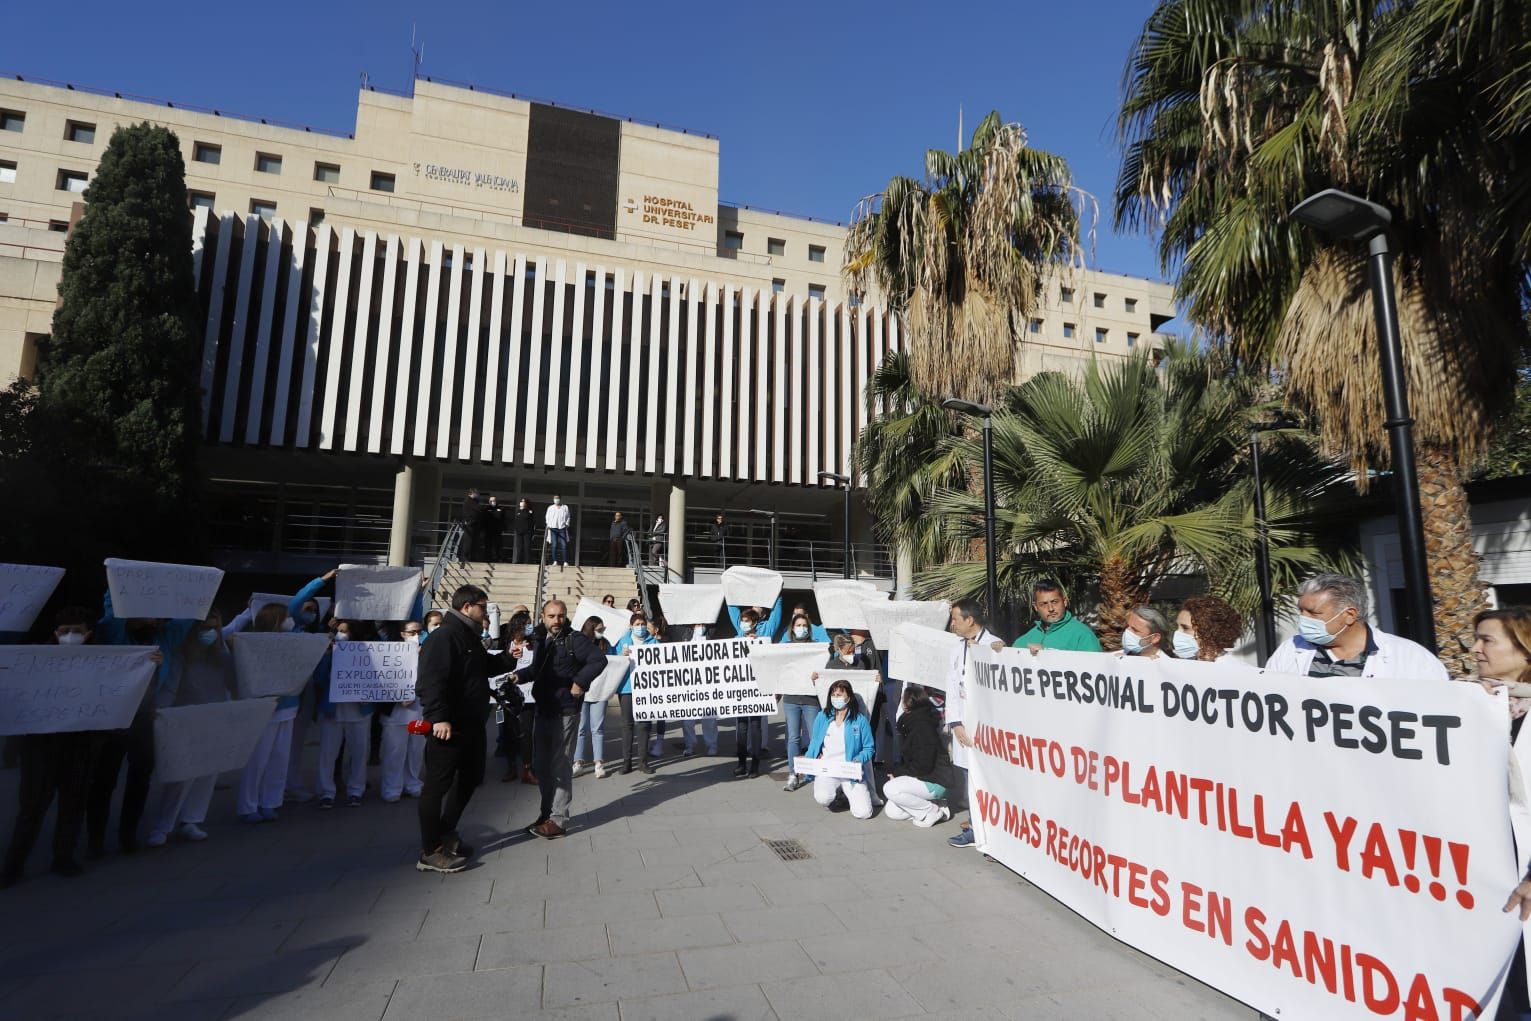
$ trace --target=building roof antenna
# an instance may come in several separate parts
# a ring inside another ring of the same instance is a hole
[[[419,70],[423,62],[424,50],[423,39],[418,39],[416,25],[412,23],[411,36],[411,43],[412,65],[409,81],[410,97],[413,98],[415,93],[415,81],[419,74]]]

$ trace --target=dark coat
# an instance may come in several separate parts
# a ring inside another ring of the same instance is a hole
[[[928,703],[902,714],[897,723],[903,764],[898,772],[950,788],[954,783],[953,769],[943,736],[941,719],[934,706]]]
[[[530,639],[534,655],[532,664],[516,675],[519,683],[533,682],[532,692],[538,716],[570,715],[579,712],[583,702],[583,695],[572,695],[571,686],[578,685],[583,691],[588,689],[606,667],[606,659],[591,640],[582,633],[565,628],[556,638],[543,632]]]
[[[479,521],[481,531],[487,535],[502,535],[505,528],[504,509],[497,505],[486,505],[481,511]]]
[[[489,713],[491,663],[481,639],[481,630],[453,612],[443,614],[442,626],[422,645],[419,656],[416,689],[424,718],[431,723],[448,722],[455,727],[483,726]]]
[[[528,508],[524,509],[518,507],[513,513],[512,517],[514,534],[527,536],[531,535],[534,529],[536,518],[535,514]]]
[[[619,521],[613,521],[610,527],[609,538],[613,541],[624,539],[632,530],[626,519]]]

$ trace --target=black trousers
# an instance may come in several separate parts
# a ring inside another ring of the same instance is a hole
[[[655,723],[651,721],[635,722],[631,693],[623,693],[619,695],[622,718],[621,744],[623,751],[624,766],[631,766],[634,755],[634,744],[637,744],[637,755],[640,766],[646,765],[649,759],[649,744],[655,733]]]
[[[486,531],[483,536],[483,551],[481,559],[491,563],[497,563],[501,561],[503,552],[502,540],[503,536],[501,531]]]
[[[513,535],[513,554],[512,563],[517,564],[530,564],[531,534],[518,534]]]
[[[424,778],[418,812],[423,853],[429,854],[441,846],[444,835],[456,832],[459,821],[475,789],[483,782],[486,765],[487,740],[483,721],[472,725],[454,726],[451,741],[444,741],[428,735],[424,756]]]
[[[118,824],[119,842],[128,843],[135,840],[144,811],[154,766],[153,711],[138,713],[127,730],[107,732],[102,739],[87,797],[86,822],[88,845],[92,851],[102,851],[113,797],[123,762],[127,762],[127,772]]]
[[[43,822],[56,795],[59,803],[52,849],[53,859],[57,861],[73,859],[85,818],[86,802],[92,770],[103,737],[98,731],[25,735],[19,739],[19,806],[13,834],[4,859],[4,874],[19,876],[41,831]]]

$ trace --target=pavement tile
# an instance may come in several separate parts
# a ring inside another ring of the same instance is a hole
[[[226,1021],[309,1021],[318,1017],[328,1021],[381,1021],[397,984],[390,978],[359,984],[352,983],[311,987],[273,995],[254,996],[237,999],[224,1017]],[[175,1012],[162,1015],[161,1021],[180,1021],[179,1004]]]
[[[718,915],[703,915],[643,921],[610,922],[607,927],[613,957],[730,944],[734,941]]]
[[[192,962],[205,959],[234,958],[253,958],[276,953],[297,927],[297,922],[270,922],[242,925],[205,927],[181,930],[164,935],[143,948],[136,960],[145,963]]]
[[[634,852],[645,849],[662,848],[675,848],[680,846],[675,834],[670,828],[621,832],[601,832],[591,835],[591,843],[596,853],[608,851],[623,852]]]
[[[635,891],[626,893],[598,894],[585,896],[553,898],[547,901],[543,925],[548,929],[577,925],[660,918],[660,911],[652,891]]]
[[[821,934],[842,934],[847,931],[839,918],[823,904],[805,904],[788,907],[774,907],[749,910],[727,911],[722,913],[723,921],[736,940],[742,943],[800,939]]]
[[[468,907],[445,907],[433,908],[428,912],[416,938],[422,939],[439,938],[461,935],[532,931],[543,927],[544,903],[534,891],[525,899],[515,902],[504,902]]]
[[[596,875],[599,890],[601,894],[695,887],[702,885],[695,870],[690,865],[665,865],[652,868],[634,868],[630,866],[623,871],[598,871]]]
[[[475,970],[480,970],[610,957],[606,926],[596,924],[535,931],[483,935]]]
[[[443,939],[424,939],[405,942],[370,942],[345,950],[326,981],[344,984],[387,978],[397,979],[417,976],[469,972],[473,970],[478,953],[481,936]]]
[[[751,984],[820,974],[810,958],[794,941],[780,941],[771,943],[744,944],[685,950],[678,954],[687,982],[693,990]]]
[[[846,974],[828,975],[762,983],[762,988],[776,1013],[783,1018],[815,1018],[824,1021],[860,1021],[867,1018],[883,1019],[922,1013],[924,1008],[886,971],[864,971]]]
[[[655,998],[620,1001],[621,1021],[777,1021],[777,1017],[759,986],[740,986],[732,988],[709,990]]]
[[[340,950],[372,941],[397,942],[415,939],[420,933],[422,923],[427,919],[426,910],[416,910],[308,918],[297,924],[280,948],[284,952],[307,949],[328,948]]]
[[[400,982],[389,1001],[385,1021],[416,1021],[424,1018],[465,1019],[523,1017],[541,1007],[543,972],[541,965],[477,971],[466,974],[435,975],[407,978]]]
[[[816,935],[808,928],[799,934],[798,942],[822,973],[853,972],[898,966],[919,966],[925,962],[940,962],[941,956],[918,936],[921,929],[883,930],[874,933],[847,933]]]
[[[806,878],[789,877],[785,879],[772,878],[755,880],[754,884],[770,904],[780,907],[846,901],[860,902],[866,899],[867,893],[853,882],[849,882],[843,877],[828,877]]]
[[[654,996],[685,992],[689,987],[673,952],[546,965],[543,991],[543,1006],[559,1007],[602,1002],[614,1002],[621,998]]]
[[[417,884],[412,881],[416,876],[407,876],[386,887],[371,909],[377,912],[389,912],[422,908],[433,909],[470,907],[488,904],[496,880],[471,878],[464,873],[445,877],[446,882]]]
[[[50,1016],[69,1017],[111,1017],[118,1013],[147,1007],[161,1002],[193,966],[182,963],[170,963],[116,968],[83,968],[69,974],[68,982],[53,976],[38,976],[9,997],[3,1007],[8,1016],[31,1019]],[[218,992],[209,992],[202,999],[218,998]]]
[[[222,996],[236,997],[285,992],[305,986],[322,984],[339,957],[338,950],[319,949],[278,954],[251,960],[204,961],[196,964],[170,991],[166,998],[172,1000],[196,1000]]]
[[[248,923],[297,920],[320,917],[348,915],[369,912],[377,902],[383,891],[381,886],[347,891],[297,895],[290,894],[262,902],[243,920]]]
[[[966,958],[945,961],[938,966],[921,969],[917,979],[912,978],[904,987],[927,1011],[1004,1009],[1017,1002],[1051,994],[1059,990],[1047,967],[1039,967],[1035,956],[1028,955],[1033,943],[1028,946],[1028,954]]]
[[[739,910],[764,907],[766,902],[752,885],[738,885],[726,887],[702,887],[678,890],[669,889],[657,890],[654,894],[662,915],[666,917],[677,917],[687,915],[710,915],[730,910]]]

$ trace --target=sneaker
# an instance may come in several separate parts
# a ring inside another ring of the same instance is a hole
[[[572,777],[578,777],[589,771],[590,767],[589,763],[583,762],[575,762],[572,766]]]
[[[532,831],[536,834],[546,839],[556,839],[565,836],[567,831],[549,818],[544,821]]]
[[[151,848],[156,848],[163,847],[167,842],[168,834],[153,830],[145,840],[145,845]]]
[[[346,801],[346,807],[360,807],[362,804],[362,797],[359,795],[349,795]]]
[[[594,776],[598,779],[603,779],[610,775],[612,771],[607,769],[603,762],[596,762],[594,769]]]
[[[957,848],[971,848],[975,846],[976,838],[974,831],[970,828],[965,828],[958,834],[948,839],[948,845]]]
[[[270,822],[278,821],[279,815],[276,809],[263,807],[258,809],[258,814],[261,821]]]
[[[444,873],[450,874],[462,871],[466,866],[466,860],[452,856],[443,850],[439,849],[431,854],[422,854],[417,860],[416,865],[417,871]]]
[[[323,797],[319,799],[318,806],[319,810],[331,810],[334,806],[334,799],[330,797]]]
[[[650,743],[649,752],[649,757],[652,759],[656,759],[660,757],[662,750],[660,743],[655,741]]]
[[[242,822],[253,825],[266,821],[259,812],[239,814],[237,818]]]
[[[783,788],[783,792],[794,792],[802,786],[802,779],[795,773],[789,773],[787,780]]]
[[[450,833],[443,840],[442,849],[452,856],[467,859],[473,856],[475,848],[462,842],[460,837],[455,833]]]
[[[177,832],[181,839],[192,842],[200,842],[208,839],[208,834],[196,824],[192,823],[183,823]]]
[[[655,771],[652,765],[643,762],[638,768],[640,773],[647,775],[652,775]]]
[[[521,770],[521,783],[529,785],[538,785],[539,781],[529,766],[522,765]]]
[[[50,872],[63,877],[77,877],[83,875],[85,871],[83,867],[71,857],[55,858],[50,867]]]
[[[533,823],[526,828],[527,832],[533,835],[540,835],[540,829],[544,823],[548,821],[546,817],[539,816]]]
[[[687,749],[683,749],[683,757],[687,758],[692,757],[694,753],[693,749],[685,748]]]
[[[742,778],[748,775],[748,767],[744,759],[740,759],[733,773],[734,778]]]

